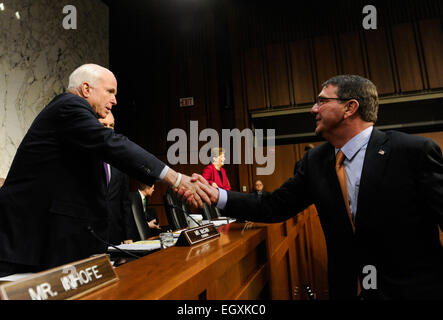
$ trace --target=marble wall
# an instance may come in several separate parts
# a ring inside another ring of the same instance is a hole
[[[69,74],[78,66],[85,63],[96,63],[106,67],[109,65],[109,9],[101,0],[0,0],[0,177],[6,177],[7,173],[20,142],[36,116],[53,97],[66,90]],[[73,5],[76,10],[76,29],[64,29],[63,20],[74,27],[73,10],[63,12],[63,8],[67,5]]]

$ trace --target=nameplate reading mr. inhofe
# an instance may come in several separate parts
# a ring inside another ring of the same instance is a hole
[[[5,300],[52,300],[73,299],[102,287],[118,280],[118,278],[113,268],[107,255],[103,254],[90,258],[82,260],[35,274],[21,280],[5,284],[0,287],[1,298]]]

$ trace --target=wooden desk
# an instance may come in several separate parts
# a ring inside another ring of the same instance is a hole
[[[266,228],[260,228],[242,231],[244,224],[234,223],[224,227],[220,237],[197,246],[189,247],[173,247],[159,251],[116,268],[119,281],[109,286],[82,297],[83,300],[120,300],[129,299],[133,300],[144,299],[152,300],[159,299],[167,299],[171,300],[182,299],[250,299],[269,298],[269,292],[268,283],[269,277],[266,248]]]
[[[327,264],[326,246],[316,210],[312,205],[302,213],[281,223],[271,224],[253,224],[254,228],[241,232],[245,224],[233,223],[221,233],[220,238],[209,241],[199,246],[189,247],[174,247],[154,253],[116,268],[120,280],[116,283],[83,297],[83,299],[101,299],[105,300],[120,299],[206,299],[210,300],[225,299],[246,299],[301,300],[308,299],[305,289],[307,284],[313,289],[318,299],[328,299]]]

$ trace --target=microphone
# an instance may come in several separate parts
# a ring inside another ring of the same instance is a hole
[[[200,226],[202,225],[198,222],[182,208],[178,206],[171,204],[167,204],[168,207],[177,209],[178,210],[182,212],[193,221],[199,226]]]
[[[105,244],[108,246],[110,246],[123,253],[133,257],[137,259],[141,257],[120,248],[104,240],[99,236],[98,236],[90,225],[88,225],[87,229],[96,239]]]

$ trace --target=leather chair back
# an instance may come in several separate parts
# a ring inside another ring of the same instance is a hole
[[[203,211],[203,216],[205,220],[210,220],[219,218],[221,215],[219,209],[214,206],[216,205],[212,205],[210,206],[205,203],[204,202]]]
[[[211,220],[212,218],[210,206],[209,206],[205,203],[204,202],[202,211],[203,219],[206,220]]]
[[[212,205],[211,208],[213,218],[218,218],[222,216],[220,209],[219,209],[214,205]]]
[[[143,211],[139,210],[139,208],[133,203],[132,202],[131,207],[132,211],[136,225],[140,237],[141,238],[137,240],[144,240],[148,238],[149,236],[149,227],[144,215]],[[134,239],[134,240],[138,241],[135,239]]]
[[[178,229],[182,229],[188,227],[187,219],[183,211],[190,212],[189,208],[176,196],[173,190],[169,188],[164,196],[164,200],[165,208],[169,225],[177,230]],[[177,207],[182,208],[177,210]]]

